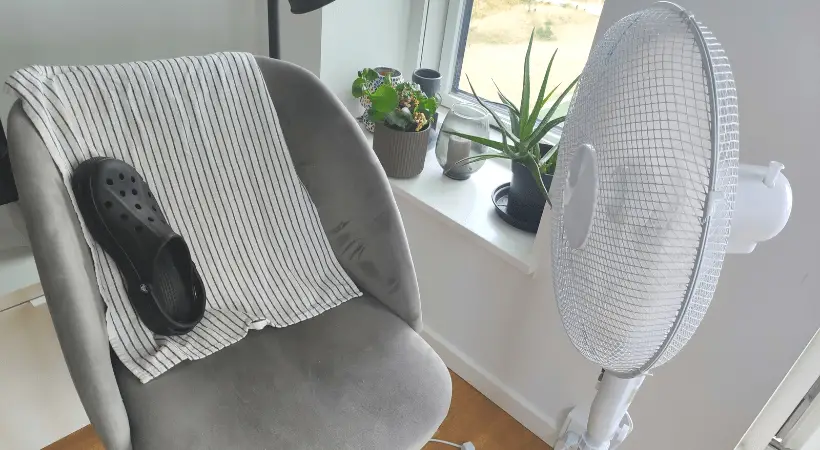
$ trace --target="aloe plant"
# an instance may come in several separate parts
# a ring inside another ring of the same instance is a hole
[[[531,173],[550,207],[552,206],[547,190],[540,175],[547,173],[554,164],[559,145],[555,145],[549,152],[542,156],[540,151],[539,142],[551,129],[564,122],[566,116],[553,117],[561,103],[578,82],[579,76],[574,79],[555,100],[539,122],[539,114],[552,98],[559,87],[560,83],[547,94],[546,89],[551,69],[557,53],[557,49],[552,55],[542,81],[539,93],[531,108],[530,103],[530,58],[535,29],[531,34],[525,57],[521,103],[518,107],[505,96],[494,82],[500,99],[509,111],[510,125],[509,129],[496,113],[476,93],[468,75],[467,80],[473,95],[479,104],[489,112],[502,132],[502,142],[452,131],[443,131],[469,140],[496,150],[485,154],[472,156],[459,161],[456,166],[487,159],[498,158],[507,159],[524,165]]]

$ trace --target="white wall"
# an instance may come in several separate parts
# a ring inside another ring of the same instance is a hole
[[[4,0],[0,6],[0,76],[4,81],[12,70],[32,64],[98,64],[187,55],[193,55],[226,50],[240,50],[263,54],[267,53],[267,21],[266,0],[170,0],[151,2],[132,0]],[[0,105],[4,120],[12,99],[4,93]]]
[[[383,66],[397,68],[404,73],[405,79],[409,80],[415,67],[406,67],[406,50],[411,2],[422,0],[338,0],[322,9],[321,60],[321,78],[355,115],[361,114],[358,103],[351,95],[351,84],[361,68]]]
[[[321,68],[323,12],[319,10],[304,14],[295,15],[290,12],[290,6],[288,0],[279,0],[280,34],[280,53],[281,59],[298,65],[309,70],[319,77]]]
[[[741,0],[688,0],[684,4],[712,29],[724,45],[734,69],[740,98],[741,161],[760,164],[774,158],[784,163],[793,188],[795,205],[789,225],[776,240],[762,245],[750,256],[728,256],[714,303],[697,334],[679,356],[646,381],[631,410],[637,428],[623,450],[651,450],[732,449],[820,325],[820,235],[815,231],[820,217],[816,171],[820,163],[816,137],[820,108],[820,52],[819,3],[807,0],[784,3]],[[591,399],[598,368],[582,358],[564,335],[554,302],[547,258],[535,280],[524,276],[454,230],[433,222],[427,213],[400,202],[421,286],[425,324],[487,376],[529,403],[537,416],[560,423],[570,405]],[[600,20],[605,28],[621,17],[651,4],[651,0],[607,0]]]

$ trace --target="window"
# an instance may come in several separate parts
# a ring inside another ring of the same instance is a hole
[[[531,58],[532,101],[537,97],[539,87],[553,51],[558,50],[551,72],[547,92],[558,83],[566,85],[582,72],[593,42],[604,0],[451,0],[446,23],[441,58],[442,73],[445,78],[444,105],[471,99],[471,93],[467,79],[468,75],[478,95],[500,105],[494,82],[502,92],[516,104],[520,104],[523,63],[530,34],[534,28],[535,34]],[[569,95],[562,106],[565,113],[569,103]]]

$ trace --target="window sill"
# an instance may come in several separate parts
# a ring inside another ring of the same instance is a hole
[[[417,177],[410,179],[389,179],[395,196],[402,199],[441,220],[466,236],[474,239],[481,245],[526,274],[532,274],[534,270],[534,251],[535,235],[514,228],[503,221],[496,213],[490,198],[496,187],[510,180],[511,173],[509,167],[491,160],[467,180],[461,181],[453,180],[444,176],[435,156],[433,149],[428,151],[423,172]],[[372,146],[373,134],[364,132]]]

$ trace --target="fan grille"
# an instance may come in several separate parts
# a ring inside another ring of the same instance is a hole
[[[563,132],[552,196],[554,200],[553,271],[558,307],[571,341],[586,358],[623,377],[641,374],[668,361],[684,346],[699,325],[715,291],[729,235],[737,179],[738,147],[737,98],[733,79],[726,56],[709,31],[674,4],[659,4],[625,18],[611,27],[593,49],[573,99]],[[600,184],[591,232],[583,249],[569,248],[563,233],[563,189],[570,160],[581,144],[590,144],[596,149]],[[721,193],[713,203],[712,215],[706,213],[710,190]]]

